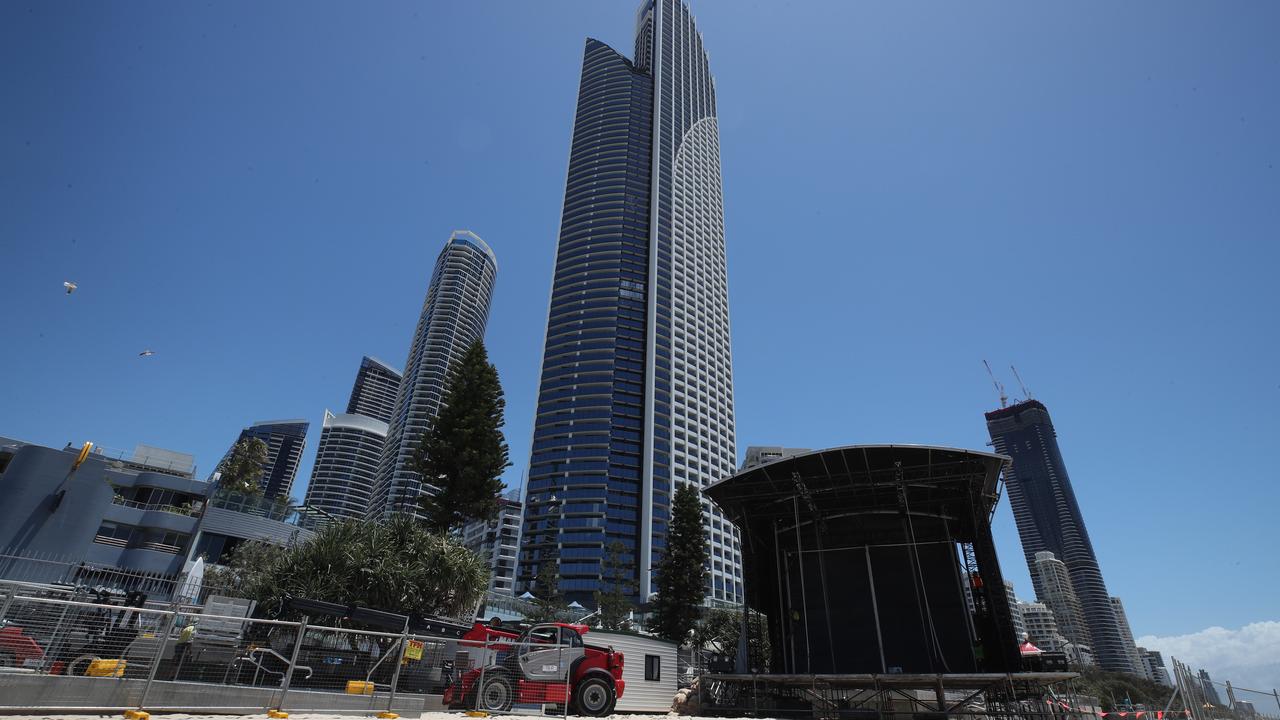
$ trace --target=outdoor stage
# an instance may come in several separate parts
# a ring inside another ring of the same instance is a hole
[[[749,607],[766,615],[772,648],[771,670],[784,673],[935,673],[1019,672],[1022,668],[1004,585],[991,534],[990,519],[999,496],[1000,472],[1008,458],[990,453],[929,446],[880,445],[844,447],[795,455],[741,471],[705,490],[741,530],[745,592]]]
[[[980,707],[984,715],[1055,713],[1046,702],[1047,686],[1076,677],[1071,673],[1024,673],[990,525],[1007,457],[985,452],[915,445],[872,445],[843,447],[794,455],[743,470],[705,490],[741,531],[746,604],[767,618],[769,658],[739,658],[739,675],[707,675],[706,708],[734,709],[769,714],[788,710],[846,716],[921,713],[934,717],[964,714],[966,707]],[[761,623],[747,622],[747,636],[761,632]]]

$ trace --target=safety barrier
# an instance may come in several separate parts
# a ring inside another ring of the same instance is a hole
[[[462,640],[400,632],[380,632],[333,627],[304,616],[299,622],[248,617],[253,605],[244,599],[212,595],[200,606],[149,607],[140,594],[120,596],[110,602],[86,602],[13,584],[0,587],[0,714],[20,712],[134,712],[140,716],[144,711],[251,713],[263,712],[360,713],[391,717],[447,708],[504,713],[565,715],[575,697],[569,674],[575,660],[587,652],[579,635],[544,625],[524,635],[495,629],[484,639]]]
[[[415,635],[351,630],[302,621],[292,622],[248,618],[248,601],[214,596],[200,610],[140,608],[141,598],[127,597],[115,604],[19,595],[11,588],[0,597],[0,711],[122,711],[134,709],[241,712],[272,710],[316,712],[416,713],[439,707],[439,696],[448,680],[441,672],[452,641]]]

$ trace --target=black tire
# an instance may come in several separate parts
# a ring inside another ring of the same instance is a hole
[[[505,674],[495,673],[486,675],[483,685],[479,692],[479,710],[489,712],[500,712],[510,710],[515,698],[515,690],[513,684]]]
[[[572,706],[574,714],[592,717],[604,717],[612,714],[617,700],[613,685],[601,677],[588,677],[579,683],[574,689]]]
[[[84,654],[77,657],[68,663],[65,673],[69,676],[86,676],[92,662],[99,659],[96,655]]]
[[[4,650],[0,650],[0,668],[8,668],[17,667],[18,664],[14,655],[8,651]]]

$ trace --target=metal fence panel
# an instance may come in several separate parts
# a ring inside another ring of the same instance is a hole
[[[119,603],[88,603],[63,598],[17,595],[11,590],[0,597],[0,709],[51,710],[117,710],[144,706],[149,709],[255,711],[272,708],[312,712],[379,712],[389,710],[402,714],[440,708],[439,695],[449,678],[441,673],[447,657],[451,657],[450,640],[391,633],[368,632],[303,623],[253,619],[234,614],[237,603],[214,597],[202,610],[141,608]]]
[[[393,632],[376,632],[329,626],[305,617],[301,622],[251,618],[253,604],[240,598],[202,594],[202,605],[148,606],[141,594],[90,594],[91,602],[85,601],[83,589],[27,584],[0,584],[0,711],[112,712],[133,708],[179,711],[257,712],[268,709],[315,713],[375,713],[389,711],[405,715],[449,708],[505,713],[565,715],[571,703],[609,702],[608,692],[588,694],[589,682],[573,688],[569,677],[577,659],[588,653],[580,634],[551,625],[540,625],[517,637],[510,628],[494,629],[482,640],[463,640]]]

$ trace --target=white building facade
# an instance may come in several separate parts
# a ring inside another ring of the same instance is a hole
[[[500,500],[500,509],[497,517],[489,521],[471,521],[462,528],[462,538],[465,545],[486,560],[492,573],[488,589],[491,593],[514,597],[515,576],[523,511],[523,505],[518,499],[503,496]]]

